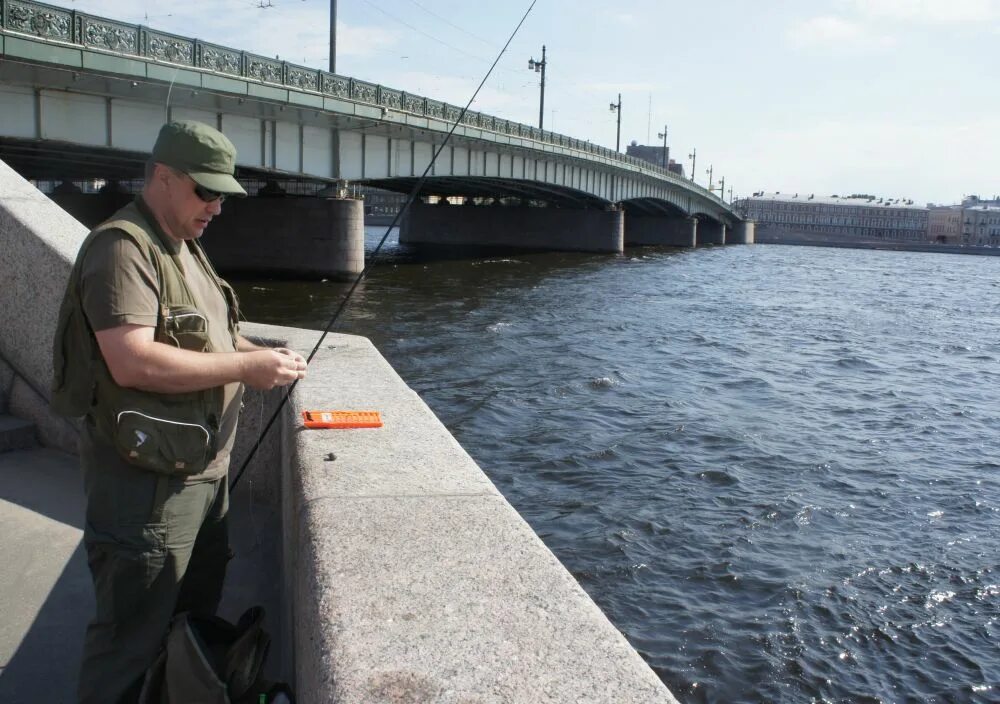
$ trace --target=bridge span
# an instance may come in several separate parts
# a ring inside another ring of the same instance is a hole
[[[139,179],[160,124],[170,119],[196,119],[216,125],[238,148],[238,179],[312,183],[318,186],[358,182],[409,194],[440,149],[400,234],[403,242],[494,245],[534,248],[620,252],[626,243],[686,246],[753,242],[753,228],[719,197],[672,172],[585,141],[481,113],[376,84],[156,30],[27,0],[2,0],[0,8],[0,157],[25,177],[35,179]],[[357,272],[364,265],[360,202],[309,195],[282,199],[252,198],[229,204],[205,244],[224,268],[290,271],[323,274]],[[78,195],[56,196],[70,211],[94,215],[110,208]],[[448,146],[440,147],[454,126]]]

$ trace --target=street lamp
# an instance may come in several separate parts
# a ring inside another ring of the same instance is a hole
[[[540,93],[539,124],[539,129],[543,129],[544,103],[545,79],[545,70],[547,63],[545,56],[546,50],[545,44],[543,45],[542,52],[542,57],[541,61],[535,61],[533,57],[529,59],[528,66],[529,69],[541,74]]]
[[[618,100],[617,104],[613,103],[610,103],[610,110],[613,112],[617,111],[617,125],[616,148],[616,152],[620,152],[620,139],[621,117],[621,95],[619,92],[618,96]]]
[[[336,73],[336,26],[337,0],[330,0],[330,35],[329,58],[329,73]]]
[[[711,194],[713,191],[713,172],[714,166],[710,164],[710,168],[706,172],[709,176],[709,180],[708,189]]]
[[[666,124],[662,133],[658,133],[658,137],[663,138],[663,166],[664,170],[669,170],[669,159],[668,161],[669,150],[667,146],[667,134],[668,130]]]
[[[696,162],[696,148],[693,148],[691,153],[688,158],[692,159],[691,174],[691,180],[695,182],[695,178],[696,170],[695,172]]]

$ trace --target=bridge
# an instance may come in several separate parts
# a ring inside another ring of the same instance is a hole
[[[29,179],[139,179],[160,124],[170,119],[197,119],[219,127],[238,148],[238,179],[340,186],[353,182],[405,193],[413,191],[436,151],[441,149],[401,229],[400,240],[413,243],[498,245],[531,248],[620,252],[625,244],[699,245],[753,242],[753,226],[716,195],[672,172],[589,142],[477,112],[399,90],[165,32],[27,0],[1,0],[0,5],[0,158]],[[224,268],[348,274],[364,266],[360,203],[348,198],[316,198],[313,193],[282,200],[253,197],[227,205],[205,246]],[[86,223],[110,213],[111,205],[76,193],[53,197]],[[276,246],[298,238],[300,247]],[[452,140],[440,148],[453,127]]]

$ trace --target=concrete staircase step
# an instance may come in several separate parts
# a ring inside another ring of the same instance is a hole
[[[38,443],[35,426],[32,422],[23,420],[9,415],[0,415],[0,452],[37,447]]]

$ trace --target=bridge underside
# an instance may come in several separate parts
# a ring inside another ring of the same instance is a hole
[[[527,201],[540,201],[554,206],[584,209],[605,209],[611,204],[607,200],[581,191],[543,182],[487,177],[458,177],[436,176],[425,179],[417,195],[421,197],[432,196],[450,197],[459,196],[474,198],[493,198],[498,199],[515,198]],[[409,194],[416,186],[420,178],[376,179],[363,180],[364,184],[390,191]]]
[[[148,152],[134,151],[88,145],[80,145],[56,140],[35,140],[0,137],[0,159],[25,178],[33,180],[58,180],[81,181],[100,179],[107,180],[138,180],[143,178],[144,165],[149,156]],[[237,168],[237,178],[264,180],[269,179],[290,179],[320,183],[328,183],[332,180],[316,177],[304,177],[272,169],[242,166]]]

